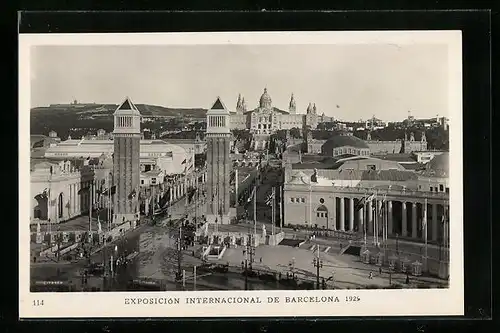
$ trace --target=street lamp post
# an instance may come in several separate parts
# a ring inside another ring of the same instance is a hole
[[[324,267],[323,266],[323,263],[321,259],[320,258],[320,254],[319,249],[320,251],[319,245],[317,245],[317,255],[313,260],[313,266],[316,267],[317,270],[316,275],[317,288],[318,290],[321,289],[320,286],[320,268]]]
[[[244,266],[245,284],[245,290],[248,290],[248,255],[246,250],[244,248],[243,250],[243,254],[245,258],[244,261]]]
[[[294,276],[294,271],[295,261],[295,257],[292,257],[292,259],[289,263],[290,271],[292,275],[293,278]]]

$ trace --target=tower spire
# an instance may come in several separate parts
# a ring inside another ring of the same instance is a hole
[[[295,101],[293,91],[291,94],[291,97],[289,105],[289,111],[291,114],[295,114],[296,112],[296,103]]]

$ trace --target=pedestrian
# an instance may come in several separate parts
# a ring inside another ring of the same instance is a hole
[[[379,267],[379,275],[382,275],[382,269],[383,268]]]
[[[260,257],[260,263],[262,263],[262,257]]]
[[[409,284],[409,276],[407,272],[406,274],[406,282],[405,280],[406,284]]]
[[[373,279],[373,272],[370,271],[369,275],[369,279]]]

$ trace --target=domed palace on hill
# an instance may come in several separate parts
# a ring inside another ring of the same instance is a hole
[[[231,129],[249,129],[253,136],[251,148],[255,150],[264,150],[268,147],[270,136],[278,130],[284,130],[294,128],[303,129],[306,125],[313,129],[317,128],[319,122],[324,122],[333,121],[331,117],[319,116],[315,103],[309,103],[306,114],[298,114],[296,108],[296,103],[293,93],[291,96],[287,111],[279,109],[273,106],[271,96],[265,88],[260,98],[258,107],[247,111],[247,106],[244,98],[239,94],[236,107],[236,112],[231,112]]]

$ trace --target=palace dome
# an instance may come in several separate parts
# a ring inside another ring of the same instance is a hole
[[[272,100],[270,96],[267,91],[267,88],[265,88],[263,93],[260,98],[260,107],[263,108],[271,108],[272,104]]]

